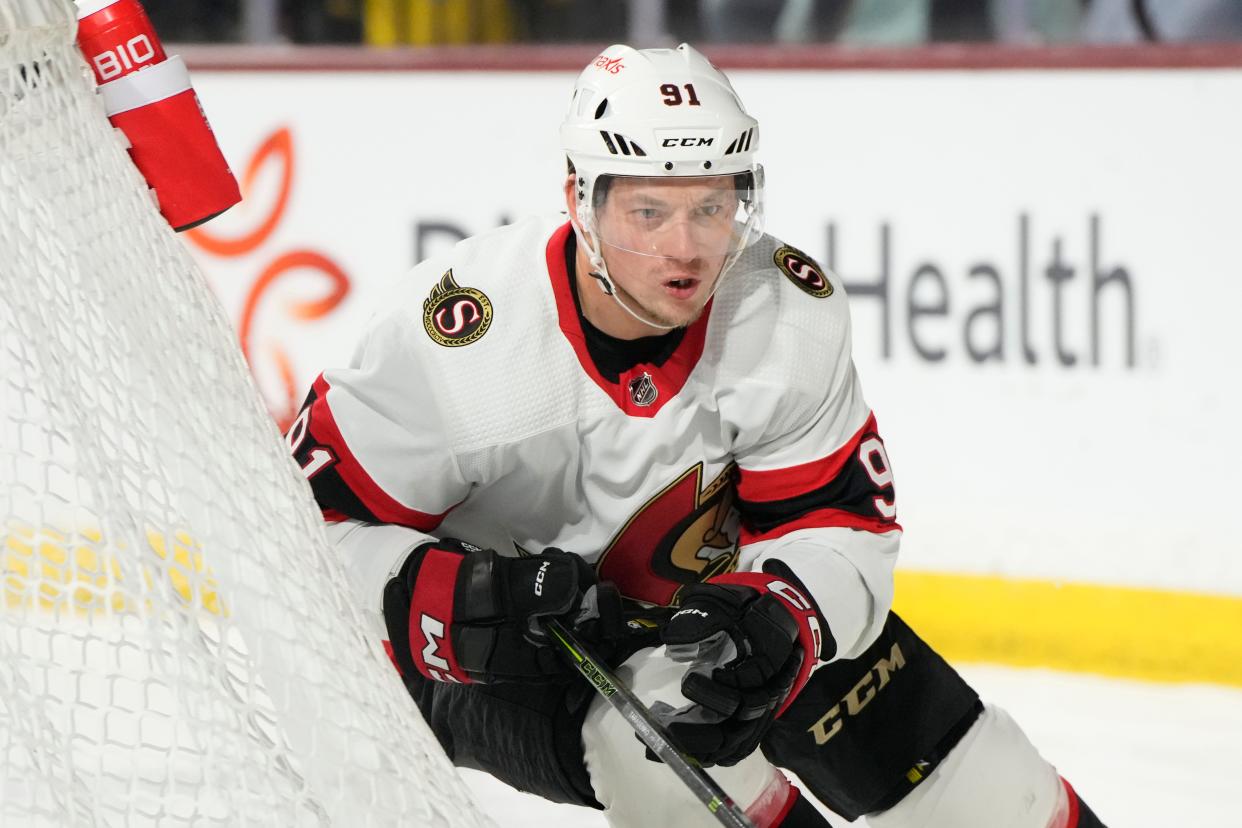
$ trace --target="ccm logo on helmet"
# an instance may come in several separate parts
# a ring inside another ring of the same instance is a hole
[[[678,138],[674,137],[672,138],[664,138],[661,143],[663,147],[667,148],[676,147],[694,147],[711,146],[715,138],[693,137],[684,137]]]

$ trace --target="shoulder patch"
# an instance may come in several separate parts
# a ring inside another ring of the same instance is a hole
[[[814,260],[796,248],[787,245],[783,245],[774,252],[774,264],[799,288],[813,297],[822,298],[833,295],[833,287],[824,275],[822,270]]]
[[[459,286],[455,281],[450,267],[424,301],[423,323],[427,333],[434,342],[446,347],[456,347],[469,344],[481,338],[490,326],[493,314],[491,302],[485,294],[475,288]]]

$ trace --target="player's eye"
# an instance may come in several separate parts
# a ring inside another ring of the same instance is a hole
[[[632,212],[636,218],[649,222],[660,219],[660,212],[657,208],[645,207],[636,209]]]

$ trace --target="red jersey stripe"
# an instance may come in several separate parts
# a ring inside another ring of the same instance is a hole
[[[1065,828],[1078,828],[1079,820],[1079,803],[1077,795],[1070,783],[1063,777],[1059,777],[1068,798],[1069,810],[1065,824]]]
[[[758,471],[739,468],[738,496],[744,501],[755,502],[779,501],[807,493],[825,486],[838,476],[850,460],[854,457],[865,434],[875,432],[877,428],[873,412],[860,429],[842,446],[824,458],[785,468]]]
[[[780,525],[766,532],[756,533],[743,528],[741,531],[740,544],[744,546],[748,544],[775,539],[800,529],[813,528],[843,527],[867,531],[879,534],[901,530],[901,526],[893,521],[859,515],[848,511],[836,509],[818,509],[810,512],[796,519]]]
[[[312,385],[316,395],[309,423],[310,434],[315,441],[334,450],[338,458],[336,466],[342,480],[380,522],[402,525],[424,532],[434,531],[451,509],[439,514],[426,513],[407,507],[388,494],[373,480],[350,450],[337,425],[327,401],[327,396],[330,386],[321,374]]]

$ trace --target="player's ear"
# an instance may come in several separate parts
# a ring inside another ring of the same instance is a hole
[[[575,185],[576,181],[576,175],[572,172],[566,176],[563,186],[565,196],[567,211],[570,217],[576,220],[577,213]]]

